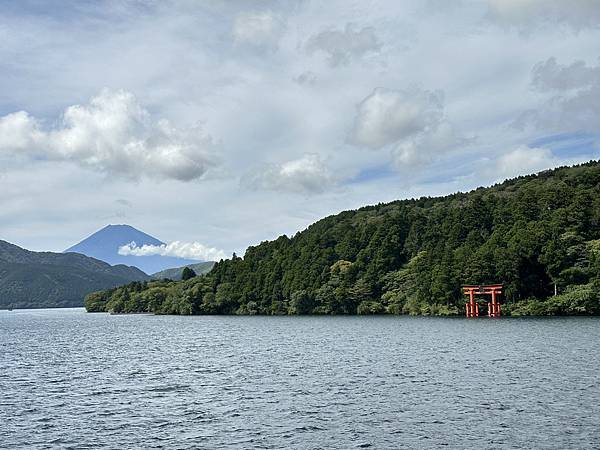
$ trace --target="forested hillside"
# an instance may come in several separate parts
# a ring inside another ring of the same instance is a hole
[[[102,261],[79,254],[71,253],[32,252],[4,241],[0,241],[0,309],[11,308],[37,308],[82,306],[85,295],[96,290],[113,287],[136,280],[148,280],[148,276],[137,268],[122,265],[112,266]]]
[[[152,278],[160,280],[161,279],[168,279],[177,281],[182,279],[182,274],[185,267],[192,269],[197,275],[202,275],[208,273],[213,267],[215,263],[214,261],[207,261],[193,264],[189,264],[185,266],[167,269],[158,272],[151,275]]]
[[[248,248],[244,257],[219,262],[208,275],[180,282],[135,283],[129,286],[90,295],[85,303],[89,311],[146,312],[183,314],[362,314],[375,313],[452,315],[464,312],[460,284],[505,283],[506,311],[514,314],[600,314],[600,162],[591,162],[579,166],[557,169],[514,179],[492,187],[442,197],[405,200],[348,211],[322,219],[291,238],[286,236]]]

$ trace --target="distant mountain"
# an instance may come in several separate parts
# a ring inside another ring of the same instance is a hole
[[[181,280],[182,276],[183,269],[187,267],[191,268],[197,275],[201,275],[210,272],[215,263],[214,261],[208,261],[195,264],[191,264],[181,267],[176,268],[168,269],[152,274],[152,278],[157,279],[162,279]]]
[[[171,268],[184,266],[188,264],[195,264],[200,261],[181,258],[156,255],[148,256],[120,255],[118,251],[119,247],[135,242],[137,246],[150,245],[165,245],[161,241],[128,225],[108,225],[77,244],[69,248],[65,252],[74,252],[102,260],[112,265],[123,264],[136,267],[148,274]]]
[[[83,299],[88,293],[130,282],[147,280],[151,278],[137,268],[122,265],[112,266],[102,261],[79,254],[71,253],[31,252],[0,239],[0,309],[11,308],[33,308],[83,306]]]

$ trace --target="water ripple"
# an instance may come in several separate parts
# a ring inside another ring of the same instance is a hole
[[[72,310],[60,310],[0,312],[0,447],[29,449],[56,448],[208,448],[320,449],[339,448],[600,448],[600,318],[583,318],[476,320],[393,317],[202,317],[114,316]]]

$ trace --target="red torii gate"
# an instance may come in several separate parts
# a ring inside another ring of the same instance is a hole
[[[488,310],[488,317],[501,317],[501,308],[497,298],[498,295],[502,294],[503,284],[496,284],[494,285],[466,285],[462,287],[464,294],[469,296],[469,302],[465,304],[466,308],[466,317],[479,317],[479,307],[475,300],[475,294],[482,295],[491,295],[491,302],[487,302]]]

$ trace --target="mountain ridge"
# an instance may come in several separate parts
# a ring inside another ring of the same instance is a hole
[[[147,274],[151,274],[164,270],[202,262],[197,260],[157,255],[145,256],[123,255],[118,253],[119,247],[135,242],[137,246],[150,245],[156,246],[165,245],[162,241],[127,224],[109,224],[67,249],[62,253],[78,253],[104,261],[112,265],[123,264],[129,266],[135,266]]]
[[[83,306],[83,298],[90,292],[115,286],[133,281],[143,281],[151,278],[138,268],[122,265],[112,266],[100,260],[77,253],[34,252],[0,239],[0,308],[25,308],[48,307]]]

